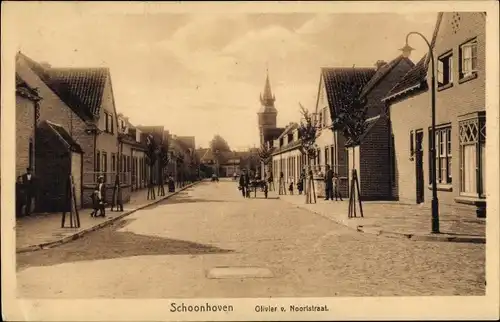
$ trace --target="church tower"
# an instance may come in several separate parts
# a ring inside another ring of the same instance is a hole
[[[263,95],[261,92],[260,97],[261,107],[258,113],[258,120],[260,140],[261,146],[264,142],[264,130],[270,128],[276,128],[277,124],[277,111],[274,105],[275,99],[274,95],[272,93],[269,78],[269,74],[267,70],[266,80]]]

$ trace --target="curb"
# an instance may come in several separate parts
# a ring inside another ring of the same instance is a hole
[[[486,238],[477,236],[452,236],[444,234],[426,235],[419,235],[415,234],[386,231],[375,228],[366,228],[361,225],[351,226],[345,223],[344,221],[329,217],[318,211],[306,208],[306,207],[292,203],[284,199],[278,198],[298,208],[306,210],[326,218],[336,223],[358,232],[388,238],[394,238],[405,239],[413,241],[436,242],[446,242],[463,243],[486,244]]]
[[[102,222],[94,226],[90,227],[78,232],[55,241],[48,242],[40,244],[32,245],[16,249],[16,254],[21,253],[34,252],[34,251],[52,248],[69,242],[78,239],[84,235],[110,225],[119,220],[125,217],[138,211],[156,204],[162,201],[166,200],[187,189],[192,187],[201,182],[203,182],[203,180],[188,185],[179,189],[171,194],[152,201],[146,204],[140,206],[134,209],[124,212],[121,214],[108,220]]]

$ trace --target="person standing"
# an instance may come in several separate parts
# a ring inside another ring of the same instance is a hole
[[[99,175],[98,182],[97,190],[98,192],[99,208],[100,212],[99,216],[104,217],[105,217],[105,211],[106,191],[106,186],[104,182],[104,177]]]
[[[333,180],[333,193],[336,201],[337,201],[339,197],[340,201],[344,201],[343,200],[340,193],[339,188],[339,181],[338,174],[336,173],[334,173]],[[332,199],[333,201],[333,198]]]
[[[22,177],[22,183],[23,185],[26,198],[25,211],[25,215],[29,215],[31,214],[32,202],[35,197],[36,193],[36,179],[32,172],[31,168],[27,167],[26,172]]]
[[[22,216],[23,214],[23,208],[26,201],[26,197],[24,189],[22,176],[18,176],[17,178],[16,185],[16,216]]]
[[[247,181],[246,183],[247,177],[246,170],[243,170],[243,173],[240,175],[239,182],[240,189],[242,193],[243,197],[246,197],[246,189]]]
[[[326,164],[325,178],[324,176],[325,184],[325,200],[332,200],[333,202],[333,172],[328,164],[327,166]]]

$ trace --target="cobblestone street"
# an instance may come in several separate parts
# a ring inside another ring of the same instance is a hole
[[[19,296],[44,298],[155,298],[216,297],[301,297],[344,296],[485,295],[485,244],[418,242],[359,233],[324,217],[294,206],[271,194],[269,200],[257,195],[257,199],[243,199],[234,182],[222,181],[218,183],[204,182],[154,206],[139,211],[110,226],[88,234],[82,238],[55,248],[28,253],[17,254],[17,279]],[[263,272],[265,276],[256,277]]]

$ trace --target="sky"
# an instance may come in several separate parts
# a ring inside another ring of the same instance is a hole
[[[127,115],[133,125],[163,125],[174,134],[196,136],[196,146],[207,146],[215,134],[222,135],[233,149],[242,149],[259,144],[257,113],[260,107],[259,95],[263,91],[268,68],[272,90],[276,97],[275,105],[278,111],[278,127],[300,119],[299,102],[310,110],[315,107],[321,67],[339,67],[344,66],[373,67],[377,60],[389,61],[399,55],[408,31],[419,31],[430,39],[438,13],[422,13],[406,15],[386,13],[370,14],[270,13],[266,14],[246,13],[217,14],[211,13],[105,14],[99,13],[87,14],[74,10],[58,16],[46,11],[25,11],[26,19],[17,19],[21,22],[16,31],[18,49],[36,61],[47,62],[55,67],[110,67],[117,112]],[[410,43],[416,49],[410,58],[415,62],[426,53],[425,43],[416,36]]]

